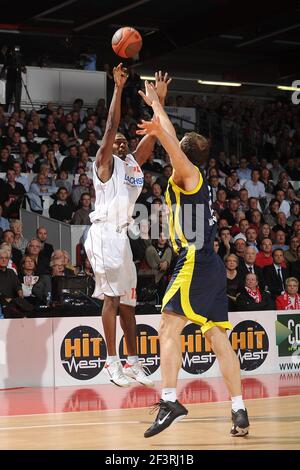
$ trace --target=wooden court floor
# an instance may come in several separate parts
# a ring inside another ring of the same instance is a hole
[[[184,383],[179,396],[186,392],[184,403],[188,402],[189,416],[157,436],[147,439],[142,436],[153,420],[154,415],[149,414],[148,402],[159,397],[159,388],[148,393],[140,400],[143,388],[138,387],[128,400],[125,390],[104,385],[100,386],[97,401],[94,390],[81,389],[79,394],[71,394],[70,387],[62,387],[67,390],[56,391],[56,397],[50,399],[51,405],[46,405],[50,395],[43,392],[43,409],[38,405],[39,397],[34,389],[2,391],[2,403],[0,422],[0,449],[81,449],[132,450],[136,449],[157,450],[227,450],[275,450],[300,449],[300,378],[281,382],[270,375],[250,380],[244,388],[244,394],[248,396],[247,403],[251,426],[249,436],[245,438],[231,438],[229,434],[230,428],[230,405],[221,381],[217,379],[193,380],[192,384]],[[104,399],[106,394],[111,396],[113,390],[115,394],[112,400],[116,406],[108,406]],[[65,397],[60,404],[60,394]],[[31,407],[33,411],[25,414]],[[36,393],[31,397],[31,390]],[[24,404],[25,408],[20,407],[20,403]],[[99,397],[102,392],[102,402]]]

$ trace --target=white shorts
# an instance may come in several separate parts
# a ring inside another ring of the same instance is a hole
[[[105,295],[112,297],[120,297],[120,303],[132,306],[136,306],[136,292],[137,276],[129,240],[124,230],[122,233],[118,233],[115,227],[107,222],[94,222],[89,231],[84,245],[87,256],[90,262],[95,275],[95,290],[92,297],[103,299]]]

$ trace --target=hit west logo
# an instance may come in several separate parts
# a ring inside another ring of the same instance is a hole
[[[64,368],[69,375],[79,380],[88,380],[93,378],[98,375],[104,366],[107,354],[105,341],[99,332],[94,328],[87,326],[80,326],[69,331],[63,340],[61,347],[61,361]]]
[[[247,371],[256,369],[262,365],[268,355],[269,347],[269,341],[268,336],[264,328],[258,322],[248,320],[247,321],[243,321],[237,324],[231,332],[230,339],[232,346],[240,361],[241,369]]]
[[[192,323],[185,326],[181,335],[182,357],[182,368],[187,372],[191,374],[202,374],[211,368],[215,361],[216,357],[209,343],[202,334],[199,326]]]

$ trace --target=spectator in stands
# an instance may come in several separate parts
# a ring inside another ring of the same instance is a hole
[[[265,220],[272,228],[277,222],[277,215],[279,211],[280,203],[279,199],[273,198],[270,202],[268,207],[265,213]]]
[[[251,223],[252,217],[252,212],[258,210],[262,213],[261,209],[260,204],[257,198],[253,197],[250,197],[248,201],[249,205],[249,209],[247,210],[245,214],[248,221]]]
[[[286,245],[286,235],[284,231],[282,230],[278,230],[275,233],[273,246],[272,247],[273,251],[278,248],[284,251],[289,249],[289,247],[290,246]]]
[[[260,227],[258,233],[258,239],[257,239],[259,247],[260,247],[261,243],[264,238],[270,238],[271,240],[272,235],[271,228],[269,224],[267,223],[263,223]]]
[[[241,289],[241,291],[237,297],[236,303],[236,307],[237,311],[249,311],[274,310],[274,303],[269,293],[262,290],[259,287],[258,279],[256,274],[250,273],[246,275],[245,284],[244,288]]]
[[[150,197],[147,200],[148,203],[152,204],[154,200],[158,198],[161,199],[162,203],[166,202],[165,201],[164,197],[162,194],[162,188],[157,182],[152,185],[152,193]]]
[[[265,192],[269,194],[274,194],[274,188],[275,186],[273,182],[269,180],[271,179],[271,177],[270,170],[267,168],[265,168],[261,170],[261,176],[260,180],[263,184],[265,189]]]
[[[17,275],[18,273],[19,266],[18,266],[13,262],[12,257],[12,247],[9,243],[3,242],[0,244],[0,248],[6,250],[8,254],[9,258],[8,268],[13,270]]]
[[[73,207],[69,201],[68,203],[69,194],[65,188],[60,187],[56,194],[56,199],[53,204],[49,208],[49,216],[54,219],[67,223],[71,222],[73,211]]]
[[[300,214],[300,203],[298,202],[294,202],[296,203],[291,204],[290,209],[290,215],[287,220],[287,222],[290,226],[295,220],[299,220]]]
[[[246,232],[250,225],[248,220],[245,218],[244,218],[239,221],[239,232],[237,233],[240,233],[246,236]]]
[[[297,278],[293,277],[288,277],[285,282],[285,292],[281,295],[276,298],[276,310],[300,310],[300,295],[298,294],[299,286],[299,282]]]
[[[234,247],[234,251],[236,255],[237,255],[240,260],[240,258],[243,259],[244,257],[244,253],[246,246],[246,236],[241,233],[240,233],[233,238]]]
[[[79,162],[78,150],[76,145],[71,145],[69,148],[69,156],[66,156],[63,161],[60,168],[62,170],[64,170],[72,174],[74,174]]]
[[[92,119],[88,119],[82,129],[79,135],[80,138],[83,139],[83,140],[88,138],[91,133],[93,133],[96,137],[97,141],[98,140],[102,137],[101,136],[98,130],[96,130],[96,127],[94,122]]]
[[[129,237],[131,247],[133,255],[133,259],[135,263],[138,270],[142,265],[144,260],[145,260],[145,256],[146,248],[151,245],[151,240],[149,234],[150,227],[148,219],[140,220],[137,234],[130,232]]]
[[[142,166],[142,168],[143,172],[147,170],[153,173],[163,173],[163,169],[160,163],[154,161],[154,157],[152,154],[145,163]]]
[[[250,246],[246,246],[244,253],[244,259],[240,259],[238,270],[239,277],[242,284],[244,284],[247,273],[252,273],[256,274],[259,281],[260,288],[264,290],[265,285],[264,284],[262,269],[255,265],[255,261],[256,259],[257,253],[254,247]]]
[[[237,171],[237,174],[240,181],[243,180],[251,180],[251,171],[248,167],[248,163],[247,159],[242,157],[240,160],[240,165]]]
[[[13,164],[13,169],[15,170],[16,176],[16,182],[21,183],[24,187],[26,192],[28,192],[29,188],[29,184],[28,177],[21,174],[22,170],[22,166],[20,162],[15,161]]]
[[[3,212],[3,208],[1,204],[0,205],[0,228],[2,231],[9,230],[10,228],[9,220],[4,217],[2,217]]]
[[[72,185],[71,184],[68,180],[68,172],[64,170],[60,170],[55,181],[55,184],[57,188],[63,187],[69,192],[67,193],[71,193],[72,189]]]
[[[239,191],[235,189],[234,188],[234,180],[231,176],[227,176],[225,179],[225,189],[228,200],[229,199],[237,197],[239,197]]]
[[[71,200],[75,208],[78,208],[81,196],[85,193],[89,193],[89,189],[91,185],[91,181],[90,180],[86,174],[83,174],[79,176],[79,181],[78,179],[79,184],[72,189],[71,196]]]
[[[239,210],[240,210],[246,213],[249,209],[248,193],[247,189],[243,188],[241,188],[239,192]]]
[[[8,169],[12,168],[13,162],[14,162],[14,158],[10,155],[9,149],[6,147],[5,147],[0,150],[0,171],[1,173],[5,173],[9,170]]]
[[[296,236],[294,236],[290,238],[289,249],[285,251],[284,252],[284,258],[288,266],[292,263],[293,263],[298,260],[297,251],[298,247],[300,243],[299,238]]]
[[[40,240],[36,238],[32,238],[28,243],[25,254],[31,256],[29,257],[33,258],[36,264],[36,275],[48,274],[49,272],[49,260],[41,251],[42,246]]]
[[[11,229],[14,233],[14,242],[12,246],[17,249],[21,251],[22,255],[24,255],[28,242],[28,240],[24,238],[22,231],[23,230],[23,226],[21,221],[17,219],[13,219],[15,220],[12,220],[10,225]]]
[[[263,221],[261,212],[260,211],[256,209],[251,212],[250,219],[250,225],[253,229],[254,227],[258,233],[262,222]]]
[[[226,191],[223,189],[219,189],[216,193],[216,200],[213,204],[213,206],[212,206],[215,212],[219,215],[226,210],[228,206],[227,201]]]
[[[282,249],[275,249],[272,254],[273,260],[273,264],[263,268],[263,274],[267,290],[271,295],[274,300],[277,296],[282,294],[284,291],[284,283],[288,276],[288,272],[287,268],[283,267],[284,259],[284,253]]]
[[[46,228],[41,226],[36,231],[36,235],[41,244],[41,255],[42,255],[50,261],[51,257],[52,254],[54,250],[53,245],[46,242],[48,235]]]
[[[26,155],[25,160],[23,163],[22,167],[22,171],[25,173],[33,173],[34,164],[35,160],[35,156],[33,152],[32,151],[28,151]]]
[[[165,193],[168,183],[169,178],[172,176],[173,169],[171,164],[166,164],[163,169],[163,174],[157,178],[156,183],[158,183],[162,189],[163,194]]]
[[[22,259],[20,267],[19,279],[22,285],[23,296],[27,298],[31,302],[35,304],[40,303],[40,302],[45,303],[47,298],[48,293],[51,292],[51,283],[50,276],[46,275],[36,276],[36,263],[34,258],[26,254]]]
[[[24,187],[21,183],[16,182],[16,173],[14,169],[9,169],[6,175],[7,181],[4,185],[4,191],[8,193],[8,200],[4,202],[5,208],[6,217],[11,218],[19,218],[19,210],[24,198],[26,191]]]
[[[273,263],[272,250],[272,240],[269,238],[263,238],[261,242],[260,247],[261,251],[258,252],[256,256],[255,265],[261,268],[263,268],[266,266],[272,265]]]
[[[231,228],[230,232],[233,237],[237,234],[241,232],[240,227],[240,221],[242,220],[246,220],[245,217],[245,213],[241,211],[237,211],[235,214],[235,223]],[[247,222],[248,224],[248,221]]]
[[[236,214],[238,210],[239,201],[237,197],[234,197],[229,200],[229,204],[228,208],[220,212],[220,218],[226,218],[230,227],[232,227],[235,223]]]
[[[151,245],[146,248],[145,256],[148,264],[152,269],[154,273],[155,277],[155,282],[157,287],[160,300],[161,301],[168,283],[167,274],[171,263],[172,257],[172,250],[169,245],[168,241],[163,232],[161,232],[158,240],[152,240]]]
[[[22,258],[22,252],[18,249],[13,246],[14,245],[15,237],[14,233],[12,230],[8,229],[3,232],[2,238],[3,242],[7,243],[10,246],[11,250],[11,258],[14,264],[15,264],[18,270],[20,263],[20,262]]]
[[[288,241],[292,231],[291,227],[287,224],[287,219],[284,213],[279,211],[277,215],[277,221],[276,225],[272,227],[272,230],[275,235],[278,230],[284,231]]]
[[[79,207],[79,208],[74,214],[71,221],[71,224],[76,225],[91,225],[91,223],[89,215],[90,214],[92,210],[91,205],[91,198],[89,193],[82,193],[80,198]]]
[[[252,246],[256,251],[256,252],[260,251],[258,249],[257,237],[258,239],[258,231],[250,225],[248,229],[246,231],[246,243],[248,246]]]
[[[272,165],[270,169],[272,174],[272,178],[275,184],[277,184],[279,177],[280,173],[285,170],[284,169],[281,165],[279,159],[280,158],[275,157],[273,160]]]
[[[224,257],[224,261],[226,269],[227,283],[227,289],[228,305],[229,311],[235,311],[236,297],[239,291],[240,287],[240,278],[238,274],[239,258],[234,254],[230,254]]]
[[[276,200],[277,198],[280,204],[279,211],[284,213],[286,216],[288,218],[290,214],[290,202],[288,202],[285,198],[285,192],[282,190],[277,190],[276,193]]]
[[[0,249],[0,300],[2,307],[6,307],[13,299],[18,297],[23,299],[23,294],[20,282],[17,275],[13,270],[8,268],[9,258],[8,252],[4,249]]]
[[[230,228],[226,226],[227,227],[221,227],[219,231],[220,241],[218,253],[221,258],[223,259],[230,254],[234,252],[234,248],[233,243],[231,243],[232,236],[231,238]]]
[[[51,256],[51,263],[55,260],[59,260],[63,263],[64,267],[64,275],[67,276],[72,276],[76,274],[75,269],[75,267],[71,264],[68,252],[64,250],[62,250],[56,249],[58,250],[54,250]]]
[[[50,261],[51,275],[52,277],[57,276],[65,276],[65,269],[64,265],[63,258],[55,258]]]

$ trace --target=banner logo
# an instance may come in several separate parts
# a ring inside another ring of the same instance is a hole
[[[153,374],[160,366],[160,350],[158,332],[152,327],[148,325],[144,324],[138,324],[136,328],[136,339],[137,355],[139,356],[139,360],[149,369],[150,374]],[[128,355],[128,350],[126,342],[124,336],[121,339],[119,347],[119,356],[122,362],[125,363]]]
[[[182,368],[187,372],[195,375],[202,374],[208,371],[215,362],[216,357],[209,343],[201,332],[200,326],[192,323],[185,326],[181,335],[182,357]]]
[[[80,380],[88,380],[93,378],[98,375],[104,366],[107,354],[106,345],[104,339],[97,330],[89,326],[80,326],[69,331],[63,340],[60,351],[62,364],[67,373],[74,378]]]
[[[268,354],[269,348],[269,341],[267,333],[263,327],[258,322],[247,320],[239,323],[235,326],[230,335],[230,340],[233,348],[239,358],[241,369],[247,371],[255,370],[263,364]]]

